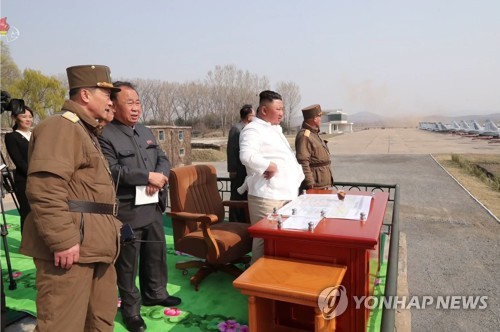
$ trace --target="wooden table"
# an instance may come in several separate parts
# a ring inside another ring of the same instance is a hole
[[[342,283],[346,288],[349,302],[346,312],[337,318],[337,329],[343,331],[365,331],[369,315],[369,310],[365,308],[356,309],[353,296],[369,296],[373,287],[373,279],[370,283],[370,252],[378,249],[380,234],[389,196],[386,192],[376,192],[371,203],[370,211],[367,220],[363,223],[359,221],[342,219],[326,219],[320,222],[313,231],[306,231],[278,229],[276,222],[264,219],[253,225],[249,229],[250,234],[255,237],[264,239],[265,255],[271,257],[281,257],[314,262],[321,262],[347,266],[347,271]],[[309,324],[309,329],[313,330],[314,322],[307,318],[311,315],[310,308],[290,308],[290,306],[284,306],[280,309],[281,321],[288,319],[289,326],[303,326]],[[335,193],[334,191],[316,190],[310,190],[306,193],[323,194]],[[347,195],[371,195],[371,192],[347,192]],[[303,311],[303,315],[292,315],[292,312],[298,312]]]
[[[249,296],[249,326],[251,332],[272,331],[305,331],[298,328],[291,329],[287,326],[281,326],[279,319],[275,314],[276,303],[282,302],[299,304],[314,309],[314,315],[309,317],[314,323],[314,331],[335,331],[335,319],[325,319],[318,305],[318,296],[325,288],[339,286],[346,272],[346,267],[314,262],[295,261],[290,259],[262,257],[234,281],[233,285],[244,294]]]

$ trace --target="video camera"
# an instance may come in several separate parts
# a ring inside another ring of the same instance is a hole
[[[5,91],[1,90],[1,110],[0,114],[6,111],[10,111],[13,115],[23,114],[25,111],[25,103],[23,99],[11,99],[11,97],[9,93]]]

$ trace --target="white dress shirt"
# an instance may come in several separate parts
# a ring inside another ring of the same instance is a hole
[[[240,161],[246,166],[247,174],[248,193],[254,196],[276,200],[291,200],[297,197],[300,184],[304,178],[302,168],[296,159],[295,155],[283,133],[280,125],[273,125],[257,117],[244,127],[240,134]],[[268,180],[264,178],[264,173],[272,161],[277,165],[277,171],[273,177]]]

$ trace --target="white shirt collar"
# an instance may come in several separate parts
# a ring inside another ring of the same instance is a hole
[[[26,132],[18,130],[15,131],[19,133],[29,141],[31,136],[31,131]]]

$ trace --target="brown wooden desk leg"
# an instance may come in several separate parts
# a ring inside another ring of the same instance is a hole
[[[326,320],[324,319],[320,309],[319,308],[315,308],[315,331],[318,332],[328,332],[335,331],[335,318],[334,318],[330,320]]]
[[[261,298],[253,296],[248,296],[249,320],[249,326],[250,332],[269,331],[273,331],[275,328],[275,324],[274,320],[275,316],[274,307],[274,301],[269,299]]]
[[[250,332],[253,332],[258,330],[257,312],[256,304],[256,300],[255,296],[249,296],[248,299],[249,327]]]

